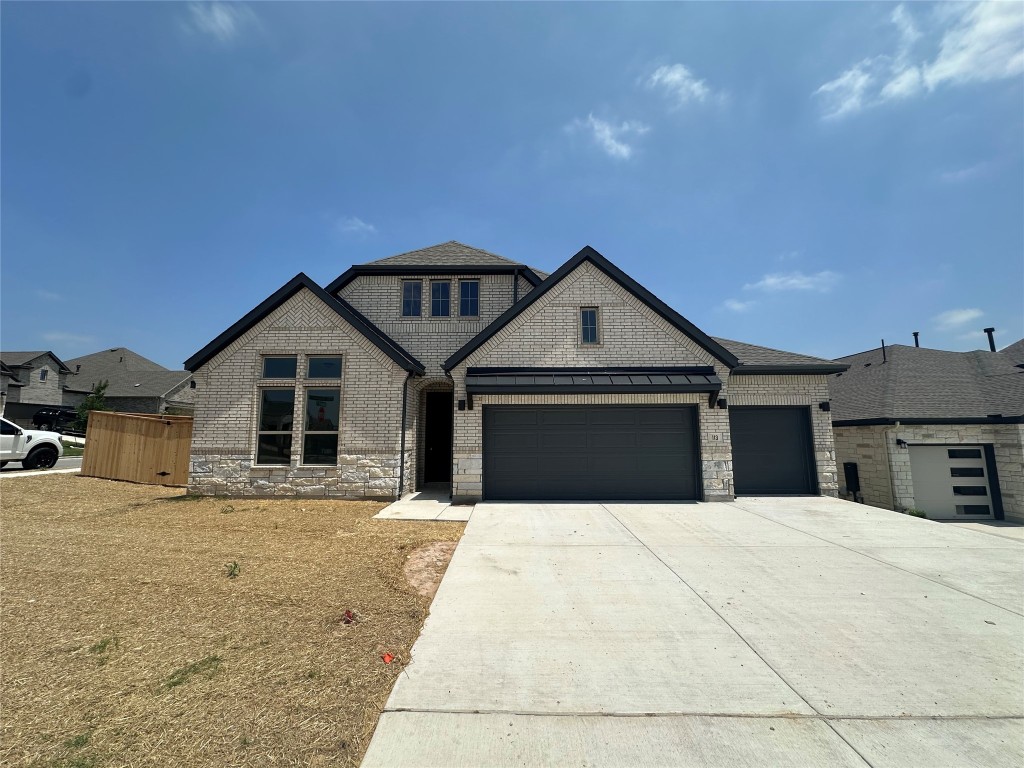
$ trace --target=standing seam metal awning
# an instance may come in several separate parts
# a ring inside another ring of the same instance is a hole
[[[723,385],[713,368],[653,368],[544,369],[540,368],[505,369],[468,368],[465,380],[467,394],[560,394],[613,393],[680,393],[687,392],[718,393]]]

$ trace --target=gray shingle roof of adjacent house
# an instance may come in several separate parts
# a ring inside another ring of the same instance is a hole
[[[29,351],[0,352],[0,358],[5,365],[12,368],[26,364],[41,356],[49,355],[61,365],[66,367],[66,364],[54,355],[51,351],[45,350]]]
[[[76,375],[69,378],[69,382],[78,388],[91,390],[101,381],[109,381],[106,397],[161,397],[190,378],[190,372],[185,370],[172,371],[126,348],[115,348],[68,360],[68,364],[72,371],[79,371]]]
[[[1024,371],[1010,353],[985,351],[955,352],[900,345],[886,346],[884,363],[881,348],[841,358],[837,361],[851,365],[847,372],[829,377],[834,425],[852,421],[874,420],[928,421],[989,420],[996,415],[1003,420],[1024,417]]]
[[[1000,351],[1002,354],[1007,355],[1015,362],[1019,363],[1024,362],[1024,338],[1016,342],[1005,347]]]

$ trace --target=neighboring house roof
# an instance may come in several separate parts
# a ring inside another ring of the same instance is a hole
[[[1009,354],[988,351],[955,352],[891,344],[885,348],[885,361],[880,348],[838,359],[851,366],[848,371],[829,378],[833,423],[838,426],[893,423],[957,423],[1018,422],[1024,420],[1024,371]]]
[[[184,370],[172,371],[126,348],[118,347],[69,360],[67,364],[76,374],[69,381],[80,388],[79,392],[92,392],[100,381],[107,381],[106,397],[162,397],[192,378],[190,372]]]
[[[10,368],[27,367],[29,363],[42,356],[50,356],[58,365],[61,372],[70,373],[71,371],[66,364],[51,351],[45,350],[40,351],[10,352],[0,352],[0,360]]]
[[[718,337],[712,337],[739,359],[739,366],[731,371],[731,375],[746,374],[827,374],[845,371],[848,366],[826,359],[764,347]]]
[[[346,301],[331,295],[301,272],[185,362],[185,368],[193,372],[207,362],[290,298],[304,288],[309,290],[353,327],[404,369],[413,373],[423,374],[426,370],[420,362],[386,334],[374,325]]]
[[[590,262],[622,287],[638,298],[674,327],[692,340],[729,368],[734,368],[740,363],[733,354],[639,284],[590,246],[585,246],[534,289],[528,293],[444,362],[442,366],[448,372],[502,329],[505,325],[549,291],[584,262]]]
[[[459,274],[520,274],[536,287],[547,275],[526,265],[486,251],[454,241],[444,243],[392,256],[351,267],[326,286],[327,293],[335,294],[358,276],[388,274],[400,275]]]
[[[0,375],[8,376],[14,381],[11,383],[16,383],[20,384],[20,382],[16,375],[14,371],[10,368],[2,361],[0,361]]]
[[[1016,342],[1005,347],[999,352],[1010,357],[1014,361],[1019,363],[1024,361],[1024,338]]]

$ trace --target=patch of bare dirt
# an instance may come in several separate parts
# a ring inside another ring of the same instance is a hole
[[[437,541],[422,546],[412,551],[405,562],[404,571],[408,583],[423,597],[429,601],[433,599],[457,545],[455,541]]]
[[[443,573],[442,552],[460,538],[465,524],[371,520],[384,504],[327,500],[196,498],[175,489],[64,475],[0,479],[0,712],[0,764],[15,766],[358,766],[379,714],[428,613],[430,600],[406,581],[407,556],[437,543],[443,547],[427,558],[427,568]]]

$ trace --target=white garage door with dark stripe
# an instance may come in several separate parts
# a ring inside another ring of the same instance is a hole
[[[483,496],[487,500],[690,500],[698,498],[696,412],[693,406],[505,406],[483,405]]]
[[[735,490],[737,495],[768,495],[817,494],[817,480],[809,413],[807,407],[773,407],[731,406],[729,410],[732,446]]]

